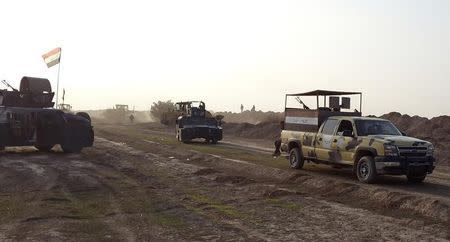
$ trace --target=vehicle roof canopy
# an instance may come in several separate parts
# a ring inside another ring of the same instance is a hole
[[[303,93],[291,94],[285,94],[288,96],[321,96],[338,95],[359,95],[363,93],[359,92],[347,92],[339,91],[321,90],[316,90],[312,91]]]

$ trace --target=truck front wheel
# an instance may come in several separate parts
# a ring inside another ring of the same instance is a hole
[[[374,158],[370,156],[364,156],[358,161],[356,169],[357,176],[359,181],[366,183],[374,183],[376,180],[377,176]]]
[[[296,169],[302,169],[302,168],[304,164],[304,160],[300,150],[298,149],[300,148],[292,148],[289,153],[289,159],[290,167]]]

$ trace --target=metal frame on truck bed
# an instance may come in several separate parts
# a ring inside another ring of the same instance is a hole
[[[334,116],[361,116],[362,102],[362,92],[356,92],[328,91],[326,90],[315,90],[315,91],[293,94],[286,94],[285,99],[285,107],[284,128],[287,130],[311,132],[316,132],[324,121],[329,117]],[[339,98],[338,96],[352,96],[355,95],[359,95],[360,99],[359,110],[349,111],[343,112],[342,109],[350,109],[350,98],[346,97]],[[313,97],[316,96],[316,109],[311,109],[303,103],[300,97]],[[298,102],[303,105],[303,108],[296,108],[288,107],[288,97],[295,97]],[[321,107],[319,101],[322,96],[323,98],[323,104]],[[327,97],[329,97],[329,105],[327,105]]]

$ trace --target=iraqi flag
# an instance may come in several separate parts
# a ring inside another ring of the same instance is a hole
[[[49,68],[55,65],[60,63],[61,53],[61,48],[57,47],[59,48],[56,48],[47,53],[42,56],[44,60],[48,67]]]

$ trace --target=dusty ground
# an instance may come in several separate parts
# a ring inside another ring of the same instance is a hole
[[[273,159],[270,155],[270,142],[227,137],[224,143],[214,146],[201,143],[178,144],[169,130],[149,124],[129,125],[96,124],[96,146],[83,150],[82,154],[64,155],[57,148],[51,153],[40,153],[31,148],[9,149],[0,155],[0,240],[188,240],[389,240],[449,240],[450,170],[445,167],[440,168],[421,185],[409,185],[404,177],[385,177],[376,185],[365,185],[358,183],[349,170],[333,170],[324,166],[309,165],[302,171],[287,170],[287,161],[282,158]]]

